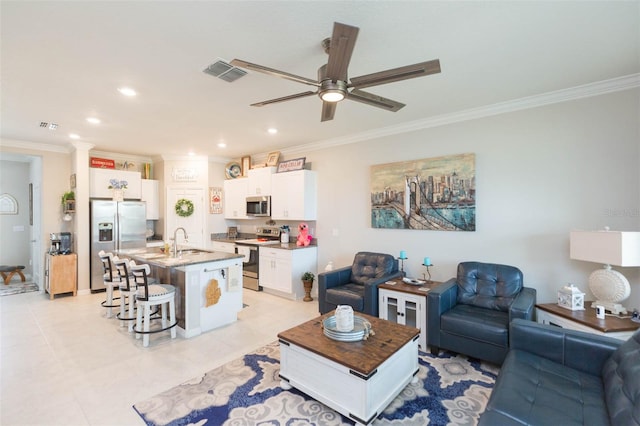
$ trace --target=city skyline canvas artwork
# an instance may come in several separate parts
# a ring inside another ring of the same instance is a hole
[[[371,228],[459,231],[475,231],[475,203],[476,199],[475,184],[475,153],[467,153],[454,155],[375,165],[371,166]]]

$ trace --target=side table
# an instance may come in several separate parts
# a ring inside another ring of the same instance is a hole
[[[422,285],[413,285],[404,283],[401,278],[398,278],[379,285],[379,318],[396,323],[414,327],[420,329],[420,336],[418,341],[421,351],[427,351],[427,309],[426,296],[429,290],[442,282],[429,281]]]
[[[608,316],[604,319],[597,319],[595,309],[588,307],[584,310],[578,311],[573,311],[561,307],[554,303],[536,304],[536,314],[538,323],[554,325],[565,328],[607,336],[622,340],[627,340],[640,326],[640,324],[627,319],[618,318],[614,316]],[[585,301],[585,306],[589,303]]]

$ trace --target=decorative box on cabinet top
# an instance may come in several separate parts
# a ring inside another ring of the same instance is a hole
[[[558,305],[561,307],[572,310],[584,310],[584,299],[585,293],[580,292],[578,288],[571,284],[568,284],[560,289],[558,292]]]

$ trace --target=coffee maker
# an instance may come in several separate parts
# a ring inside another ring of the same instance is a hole
[[[69,254],[72,252],[72,248],[71,233],[67,232],[63,232],[59,233],[50,233],[50,243],[49,254],[55,254],[53,255],[62,254]]]
[[[60,234],[56,233],[50,233],[50,243],[49,254],[56,255],[60,253],[60,244],[61,246]]]

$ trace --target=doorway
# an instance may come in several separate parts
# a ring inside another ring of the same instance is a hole
[[[42,189],[42,158],[38,156],[1,152],[0,157],[0,164],[2,171],[2,179],[0,179],[0,193],[10,193],[18,202],[16,215],[0,215],[0,227],[3,237],[0,241],[0,262],[6,264],[25,265],[24,273],[38,286],[41,293],[44,288],[42,269],[43,252],[42,247],[41,199]]]

